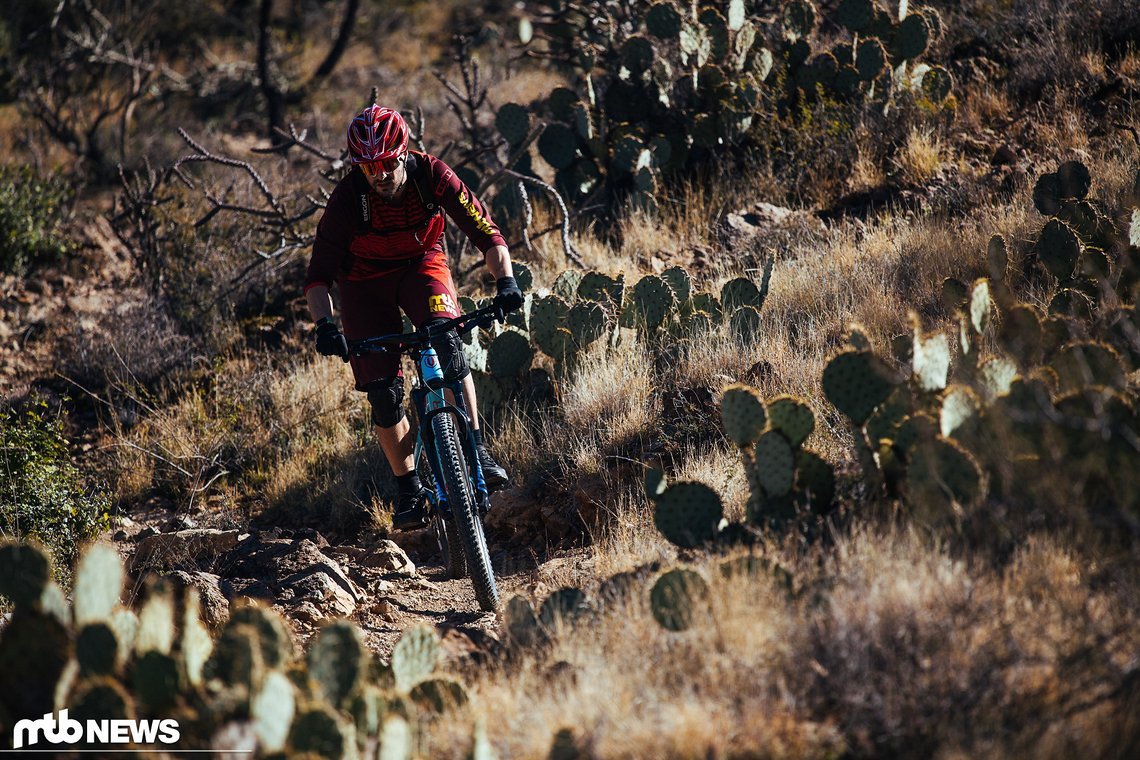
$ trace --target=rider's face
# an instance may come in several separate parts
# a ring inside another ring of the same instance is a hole
[[[387,169],[378,162],[370,164],[359,164],[374,192],[384,197],[391,198],[397,195],[403,187],[406,180],[406,161],[407,155],[405,151],[394,168]]]

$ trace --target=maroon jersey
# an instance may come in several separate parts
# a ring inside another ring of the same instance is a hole
[[[436,204],[445,211],[481,252],[497,245],[505,245],[505,241],[484,206],[446,163],[428,154],[410,151],[419,165],[415,171],[419,180],[418,187],[409,176],[402,198],[389,202],[373,192],[366,193],[369,209],[367,226],[362,226],[360,204],[365,196],[360,194],[357,181],[350,173],[339,182],[331,195],[318,226],[305,284],[305,290],[319,284],[330,287],[334,281],[362,281],[381,276],[395,264],[422,256],[433,251],[442,252],[445,221],[438,209],[428,209],[427,203]]]

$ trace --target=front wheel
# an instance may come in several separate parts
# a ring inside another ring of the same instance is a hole
[[[494,611],[499,605],[499,595],[492,570],[481,518],[478,513],[473,488],[455,423],[451,415],[446,412],[434,416],[431,422],[434,442],[445,491],[448,499],[455,536],[463,549],[468,573],[471,579],[480,608],[485,611]]]

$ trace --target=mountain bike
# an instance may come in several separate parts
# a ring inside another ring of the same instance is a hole
[[[418,464],[426,460],[430,477],[428,516],[445,559],[449,577],[456,578],[470,576],[480,609],[493,612],[499,605],[499,595],[489,557],[482,518],[490,507],[490,497],[476,452],[476,444],[471,424],[472,414],[478,411],[466,409],[461,382],[445,382],[439,360],[430,341],[454,329],[461,334],[505,320],[503,310],[492,306],[474,311],[431,327],[409,333],[378,336],[349,342],[349,351],[356,355],[372,352],[408,354],[415,363],[418,381],[410,393],[417,421],[414,461]]]

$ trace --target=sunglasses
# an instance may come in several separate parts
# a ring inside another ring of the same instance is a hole
[[[406,153],[396,157],[369,162],[364,162],[357,164],[367,176],[374,177],[383,174],[389,174],[395,171],[403,162],[406,156]]]

